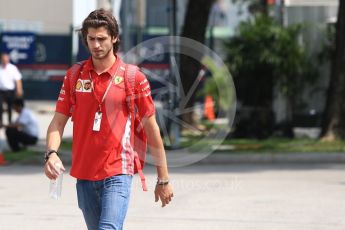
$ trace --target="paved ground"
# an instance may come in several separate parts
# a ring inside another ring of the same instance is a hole
[[[152,189],[154,182],[153,168],[146,168],[150,191],[146,193],[141,191],[138,177],[134,177],[133,193],[127,220],[124,229],[159,230],[163,229],[168,230],[176,229],[183,230],[196,229],[201,230],[205,229],[220,230],[228,229],[241,230],[292,230],[345,230],[345,169],[343,164],[324,164],[320,165],[304,164],[295,165],[291,164],[269,164],[242,165],[202,165],[171,169],[171,175],[175,190],[174,202],[168,207],[163,209],[153,202]],[[67,175],[64,179],[63,196],[61,200],[51,200],[48,196],[48,189],[49,181],[43,176],[41,167],[37,166],[9,165],[0,168],[0,230],[14,230],[23,229],[27,230],[86,229],[80,212],[77,207],[74,185],[74,179]]]
[[[124,229],[160,230],[180,229],[198,229],[271,230],[295,229],[300,230],[322,230],[345,229],[345,169],[343,164],[310,164],[310,162],[345,162],[345,157],[343,153],[330,155],[311,154],[305,155],[295,154],[279,156],[247,154],[244,160],[242,155],[224,159],[225,155],[219,155],[199,165],[171,168],[171,175],[173,179],[175,198],[173,203],[169,207],[162,209],[159,205],[154,203],[152,190],[155,179],[153,168],[146,168],[146,174],[149,180],[151,191],[145,193],[141,191],[139,179],[135,178],[133,186],[133,194],[127,220]],[[63,197],[60,201],[51,200],[48,196],[49,181],[44,177],[40,166],[28,165],[10,165],[0,167],[0,230],[14,230],[23,229],[27,230],[86,229],[81,213],[77,207],[74,179],[66,174],[64,180]],[[53,115],[54,105],[50,102],[28,103],[28,107],[37,114],[40,122],[40,137],[44,139],[46,130]],[[73,135],[70,121],[65,129],[65,138]],[[258,164],[258,162],[291,162],[288,164]],[[257,162],[255,164],[235,164],[238,162]],[[305,164],[291,164],[297,159],[298,162],[305,162]],[[2,131],[0,131],[0,141],[4,140]],[[2,141],[0,147],[6,148],[6,144]],[[228,162],[233,164],[224,165],[220,162]]]

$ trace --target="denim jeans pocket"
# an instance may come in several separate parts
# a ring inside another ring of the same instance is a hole
[[[122,175],[118,175],[107,178],[104,181],[104,189],[110,191],[116,192],[121,194],[123,196],[129,196],[131,185],[132,177],[131,175],[121,174]]]

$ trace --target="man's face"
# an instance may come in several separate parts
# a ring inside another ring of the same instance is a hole
[[[8,54],[1,54],[1,64],[3,65],[7,65],[9,62],[10,61],[9,56]]]
[[[117,38],[113,38],[109,35],[107,30],[103,27],[98,27],[100,28],[89,28],[88,31],[87,38],[87,42],[88,48],[91,54],[94,59],[103,59],[113,52],[113,45],[117,40]]]

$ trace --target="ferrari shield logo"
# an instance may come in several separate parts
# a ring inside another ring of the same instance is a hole
[[[123,77],[119,76],[116,76],[114,80],[114,84],[116,85],[120,84],[123,80]]]

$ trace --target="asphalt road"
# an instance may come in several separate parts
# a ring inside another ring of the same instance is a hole
[[[167,208],[161,208],[158,203],[154,203],[153,188],[155,180],[154,169],[150,167],[146,168],[145,172],[148,179],[149,192],[142,192],[138,176],[133,179],[132,197],[124,229],[159,230],[168,230],[177,229],[181,230],[198,229],[226,230],[230,229],[239,230],[279,230],[284,229],[309,230],[345,230],[345,166],[340,164],[324,164],[320,165],[306,164],[260,164],[251,165],[245,164],[238,165],[197,165],[171,169],[171,174],[175,197],[173,202]],[[44,177],[40,166],[11,165],[0,167],[0,230],[25,230],[86,229],[81,213],[78,208],[75,191],[75,180],[68,175],[64,175],[62,199],[58,200],[53,200],[48,197],[49,180]]]

